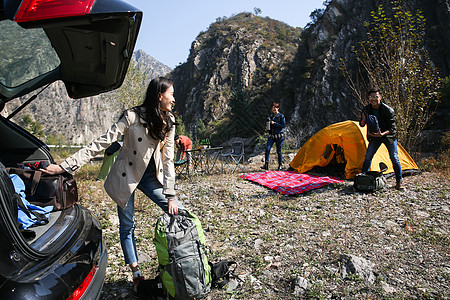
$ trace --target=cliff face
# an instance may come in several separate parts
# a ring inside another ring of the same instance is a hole
[[[205,124],[213,127],[219,121],[227,121],[235,115],[231,113],[231,100],[240,92],[243,96],[239,100],[243,106],[247,106],[256,101],[265,107],[270,99],[262,99],[267,92],[282,78],[290,63],[294,60],[299,42],[300,29],[295,29],[283,23],[267,18],[258,17],[248,13],[242,13],[231,18],[219,21],[211,25],[207,32],[201,33],[193,43],[186,63],[178,67],[170,74],[175,83],[176,109],[182,116],[188,130],[195,133],[198,119],[203,120]]]
[[[134,53],[134,57],[136,61],[141,72],[145,75],[148,80],[148,82],[152,79],[159,76],[165,76],[170,73],[172,69],[166,65],[160,62],[142,50],[139,50]]]
[[[36,121],[43,126],[44,134],[47,136],[51,135],[56,136],[60,135],[64,136],[68,144],[85,144],[100,135],[103,130],[109,126],[115,113],[110,108],[106,96],[100,96],[78,99],[72,99],[68,96],[63,82],[58,81],[52,84],[45,90],[31,103],[26,107],[12,119],[15,123],[19,123],[24,115],[29,115]],[[9,101],[1,115],[6,116],[15,110],[32,95]]]

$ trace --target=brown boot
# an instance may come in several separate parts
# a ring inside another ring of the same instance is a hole
[[[396,182],[395,189],[400,190],[404,190],[401,186],[401,182]]]

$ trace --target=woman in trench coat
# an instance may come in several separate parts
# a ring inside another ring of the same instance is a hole
[[[51,174],[59,174],[65,172],[72,174],[96,155],[124,135],[123,145],[116,159],[104,184],[106,192],[118,205],[120,239],[125,261],[130,267],[133,273],[133,288],[136,292],[137,286],[143,277],[139,270],[137,253],[134,232],[135,227],[134,216],[134,192],[137,187],[164,211],[170,214],[177,214],[179,209],[185,208],[176,198],[175,188],[174,151],[175,119],[172,113],[172,108],[175,102],[173,82],[163,77],[152,79],[148,87],[144,103],[140,106],[126,110],[117,122],[110,127],[106,133],[98,138],[89,145],[79,151],[59,165],[53,164],[41,171]]]

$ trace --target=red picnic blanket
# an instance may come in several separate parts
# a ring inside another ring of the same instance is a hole
[[[275,190],[285,195],[301,194],[311,190],[319,188],[332,183],[342,183],[345,181],[330,177],[322,177],[288,171],[268,171],[266,172],[252,173],[240,175],[243,178],[255,182],[267,187]]]

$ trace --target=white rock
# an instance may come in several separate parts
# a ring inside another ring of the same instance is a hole
[[[238,282],[236,280],[232,280],[228,283],[227,292],[227,293],[231,293],[232,291],[238,287]]]
[[[396,292],[396,289],[391,286],[385,282],[381,281],[381,286],[384,292],[390,294],[392,294]]]

